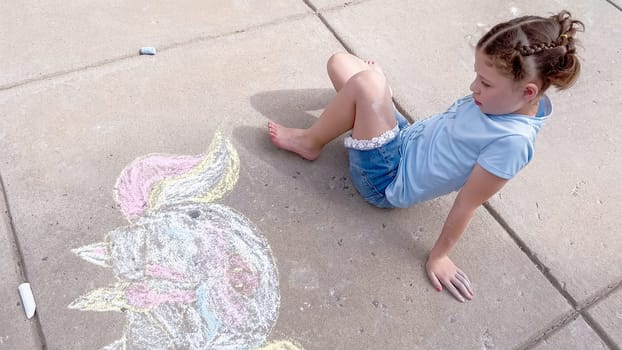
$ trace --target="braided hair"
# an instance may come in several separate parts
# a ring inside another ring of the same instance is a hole
[[[490,57],[496,67],[517,81],[521,81],[526,78],[532,79],[537,78],[541,83],[541,94],[552,85],[561,90],[568,88],[574,84],[580,74],[580,63],[576,55],[576,44],[575,35],[577,31],[584,31],[584,24],[580,21],[572,18],[570,12],[564,10],[559,13],[550,17],[524,16],[496,25],[479,40],[476,48]]]

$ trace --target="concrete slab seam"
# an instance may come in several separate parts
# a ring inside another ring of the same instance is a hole
[[[604,299],[617,290],[622,287],[622,281],[615,282],[594,293],[591,298],[584,300],[586,301],[579,302],[576,300],[562,287],[560,282],[550,273],[550,269],[546,266],[518,235],[492,206],[489,202],[485,202],[484,206],[488,212],[510,236],[518,246],[527,256],[549,281],[568,302],[573,308],[579,312],[582,312],[599,301]]]
[[[585,321],[594,331],[609,348],[613,350],[621,350],[619,346],[615,344],[615,341],[608,335],[604,329],[590,314],[586,313],[581,313]]]
[[[17,265],[21,282],[26,282],[28,281],[26,268],[21,248],[13,222],[7,195],[5,189],[4,182],[1,172],[0,174],[0,211],[4,211],[0,215],[3,215],[7,224],[8,236],[13,252],[13,258]],[[45,350],[47,347],[44,333],[37,313],[34,315],[32,325],[33,323],[38,337],[35,341],[37,343],[38,347]],[[17,292],[17,286],[15,286],[16,294]]]
[[[509,235],[519,248],[523,251],[536,267],[568,302],[576,311],[578,308],[578,303],[562,286],[555,276],[550,273],[550,270],[537,256],[518,235],[492,206],[489,202],[485,202],[483,205],[489,213],[502,227]]]
[[[539,332],[534,336],[530,338],[520,346],[515,349],[520,350],[528,350],[534,348],[560,331],[566,326],[577,319],[581,315],[584,320],[592,329],[607,347],[612,350],[621,350],[619,346],[615,344],[615,343],[598,322],[593,319],[592,316],[587,313],[582,311],[572,310],[567,314],[558,319],[559,321],[553,323],[543,331]]]
[[[0,209],[3,213],[3,221],[6,222],[6,228],[8,232],[8,240],[9,238],[13,254],[13,261],[18,265],[19,278],[21,282],[27,281],[26,273],[24,270],[23,259],[17,236],[15,232],[11,214],[9,210],[7,198],[1,173],[0,174],[0,190],[2,197],[0,197]]]
[[[353,50],[345,41],[343,38],[341,38],[334,28],[329,24],[327,20],[322,13],[316,12],[316,14],[320,20],[347,52],[356,56],[358,56]],[[398,111],[403,116],[410,122],[414,122],[414,118],[404,109],[400,103],[393,99],[394,106]],[[313,5],[309,4],[309,0],[303,0],[310,8],[314,9]],[[364,1],[361,1],[354,4],[357,5]],[[334,10],[337,7],[334,7],[328,10]]]
[[[312,8],[317,12],[329,12],[342,9],[346,7],[354,6],[369,2],[373,0],[355,0],[345,1],[343,4],[339,5],[335,5],[326,7],[321,9],[317,9],[311,2],[313,0],[303,0],[308,6]]]
[[[613,6],[617,9],[621,11],[622,11],[622,7],[617,4],[612,0],[606,0],[609,4]]]
[[[605,298],[618,289],[622,287],[622,281],[617,282],[604,288],[603,290],[596,292],[592,298],[585,302],[579,303],[563,288],[557,278],[550,273],[550,269],[546,266],[518,235],[492,206],[488,201],[482,206],[484,206],[492,217],[499,223],[517,245],[527,256],[537,268],[553,286],[566,300],[571,305],[573,309],[569,317],[560,322],[554,324],[553,327],[530,339],[525,344],[521,349],[530,349],[544,340],[548,338],[571,321],[581,315],[588,324],[607,346],[613,349],[620,350],[604,330],[586,311],[592,305]]]
[[[402,107],[402,105],[394,99],[393,100],[394,106],[400,114],[406,118],[410,123],[412,123],[416,120]]]
[[[554,320],[543,330],[536,332],[533,336],[529,338],[522,344],[516,347],[515,350],[526,350],[534,348],[545,340],[549,338],[555,334],[568,324],[574,321],[581,315],[577,310],[572,310]]]
[[[622,288],[622,280],[604,288],[604,290],[595,294],[598,295],[585,303],[583,307],[579,310],[585,321],[594,331],[609,348],[613,350],[621,350],[619,346],[615,342],[607,333],[598,321],[597,321],[586,311],[590,308],[599,302],[607,298],[611,294]]]
[[[600,301],[606,298],[611,294],[618,290],[618,289],[622,288],[622,281],[618,281],[610,284],[599,291],[593,294],[591,298],[588,298],[577,306],[577,311],[581,311],[585,310],[589,308]]]
[[[344,48],[348,52],[354,54],[350,46],[339,36],[334,28],[329,24],[327,18],[322,14],[328,12],[332,12],[343,8],[347,6],[353,5],[355,6],[370,0],[351,2],[347,3],[344,5],[339,5],[318,11],[316,7],[312,3],[311,5],[311,0],[302,0],[306,5],[314,11],[314,13],[339,42]]]
[[[350,46],[346,43],[344,39],[340,37],[334,28],[329,24],[327,20],[323,15],[318,13],[318,17],[335,38],[343,47],[345,51],[358,57],[359,57]],[[414,118],[402,107],[402,105],[393,98],[393,102],[396,109],[410,122],[414,122]]]
[[[330,25],[325,17],[320,13],[317,14],[318,17],[325,26],[333,35],[336,39],[344,48],[347,52],[352,53],[354,53],[353,52],[350,46],[346,43],[344,39],[343,39],[339,36],[334,28]]]
[[[298,20],[316,15],[312,13],[303,13],[284,17],[263,23],[232,31],[216,35],[200,36],[183,41],[159,46],[157,48],[159,53],[166,51],[207,41],[236,35],[242,33],[250,32],[264,28]],[[138,51],[139,48],[136,48],[136,53],[128,54],[102,60],[94,63],[88,64],[75,68],[63,70],[41,75],[41,76],[3,85],[0,85],[0,92],[23,86],[31,83],[43,81],[70,74],[84,71],[90,69],[98,68],[106,65],[124,61],[134,58],[140,58]]]
[[[311,3],[311,0],[303,0],[303,3],[306,5],[316,14],[318,13],[318,9]]]
[[[16,82],[3,85],[0,85],[0,92],[24,86],[33,83],[48,80],[54,79],[54,78],[70,74],[84,71],[90,69],[101,67],[109,64],[119,62],[138,56],[139,55],[129,54],[127,55],[114,57],[76,68],[68,69],[45,74],[35,78],[31,78]]]
[[[530,338],[521,346],[516,349],[530,349],[548,338],[560,329],[578,317],[581,313],[577,310],[578,306],[576,301],[567,291],[562,288],[561,284],[550,272],[549,268],[542,263],[536,255],[526,244],[495,209],[491,206],[489,202],[485,202],[483,206],[498,224],[505,230],[521,251],[523,251],[536,267],[562,296],[563,296],[573,309],[570,313],[564,316],[559,320],[548,327],[543,331],[539,332],[534,336]]]
[[[535,347],[551,337],[580,316],[582,316],[584,320],[592,329],[601,340],[606,345],[613,350],[620,350],[620,348],[597,321],[588,313],[586,311],[596,303],[604,299],[617,290],[622,287],[622,282],[619,282],[607,287],[602,291],[597,293],[599,296],[590,300],[588,303],[578,307],[554,321],[544,330],[537,333],[526,341],[516,349],[531,349]]]
[[[303,13],[299,14],[296,14],[280,18],[260,24],[252,25],[248,27],[221,34],[215,35],[201,36],[179,42],[166,45],[161,45],[158,49],[158,51],[164,51],[194,44],[225,37],[234,36],[241,33],[246,33],[256,31],[268,27],[299,20],[309,17],[314,16],[314,13]]]

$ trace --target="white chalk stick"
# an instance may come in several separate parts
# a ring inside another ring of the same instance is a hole
[[[155,55],[156,53],[156,48],[154,47],[142,47],[139,51],[140,54],[143,55]]]
[[[32,291],[29,283],[23,283],[18,286],[19,293],[22,301],[23,307],[27,317],[29,319],[33,317],[35,313],[36,305]]]

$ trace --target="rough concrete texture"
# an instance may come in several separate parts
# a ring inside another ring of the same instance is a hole
[[[34,349],[38,347],[35,319],[28,320],[25,315],[18,291],[18,287],[20,283],[25,282],[22,278],[18,264],[17,251],[11,230],[7,207],[4,201],[2,194],[0,192],[0,275],[2,279],[0,286],[0,326],[0,349]]]
[[[211,38],[197,7],[153,5],[180,27],[168,32],[167,26],[127,36],[131,19],[114,14],[96,19],[112,37],[108,58],[125,57],[89,69],[79,68],[103,61],[91,52],[65,49],[83,44],[83,32],[76,32],[73,21],[89,9],[48,6],[59,27],[46,34],[43,28],[15,29],[15,24],[30,16],[25,8],[2,8],[11,43],[34,37],[34,54],[13,58],[0,94],[3,126],[0,132],[0,165],[24,259],[39,306],[38,311],[48,348],[96,349],[111,343],[123,335],[126,314],[113,312],[82,312],[66,308],[74,299],[94,289],[111,285],[116,280],[111,270],[80,260],[70,249],[102,241],[107,232],[126,224],[111,194],[120,171],[133,160],[149,153],[196,154],[204,152],[217,129],[230,139],[240,155],[241,171],[236,187],[219,202],[241,212],[261,230],[272,248],[280,276],[281,312],[269,339],[292,339],[307,349],[501,349],[530,347],[544,334],[557,330],[546,342],[553,344],[581,345],[563,334],[586,335],[589,346],[600,343],[581,318],[566,324],[573,308],[487,210],[481,208],[452,256],[475,283],[476,300],[460,305],[446,293],[436,293],[426,278],[423,265],[452,203],[452,195],[405,210],[378,210],[364,203],[348,181],[346,153],[339,140],[327,146],[319,160],[311,163],[274,148],[264,130],[268,119],[294,126],[309,126],[333,94],[324,66],[331,53],[345,49],[302,1],[262,4],[250,1],[230,1],[213,17],[215,33],[245,32]],[[584,36],[586,65],[584,77],[571,94],[555,94],[557,116],[544,128],[535,162],[492,202],[503,218],[577,301],[597,298],[607,285],[621,281],[619,257],[614,254],[622,248],[611,216],[620,197],[614,180],[620,171],[611,160],[618,154],[620,122],[613,118],[620,79],[614,63],[620,49],[601,39],[619,31],[620,13],[606,1],[583,5],[575,1],[562,4],[581,16],[592,31]],[[317,1],[317,8],[338,6],[322,15],[353,52],[382,63],[400,105],[415,119],[438,112],[467,91],[472,74],[473,44],[487,26],[514,15],[558,10],[557,3],[484,1],[477,9],[461,2],[428,3],[369,0],[341,7],[339,3]],[[151,57],[126,57],[150,37],[168,48]],[[612,318],[598,308],[618,300],[616,293],[590,310],[599,323]],[[49,65],[38,53],[51,39],[64,50],[52,51]],[[77,70],[8,88],[19,82],[56,71]],[[537,201],[548,208],[539,220],[531,207]],[[575,188],[575,177],[584,178],[595,177]],[[14,339],[21,329],[8,329],[9,338]],[[591,123],[577,122],[598,112]],[[612,339],[617,328],[603,328]],[[563,246],[572,236],[574,249]],[[32,348],[29,342],[10,348]],[[598,140],[586,138],[585,134],[601,136]],[[567,220],[574,226],[559,226]]]
[[[386,211],[372,209],[357,196],[348,181],[344,148],[335,142],[319,162],[309,163],[271,147],[263,129],[268,117],[295,124],[309,123],[305,110],[317,110],[329,95],[323,61],[339,46],[314,18],[310,18],[186,48],[173,49],[154,57],[137,58],[85,74],[4,93],[2,99],[13,113],[3,146],[16,150],[2,159],[3,164],[14,164],[5,175],[9,196],[14,198],[16,230],[24,237],[24,252],[40,302],[40,313],[49,346],[55,348],[67,343],[77,348],[92,348],[110,343],[122,333],[122,314],[76,312],[65,307],[75,298],[93,288],[111,283],[110,272],[78,260],[69,249],[102,240],[105,232],[123,224],[110,195],[116,177],[125,164],[139,156],[153,152],[200,153],[218,128],[231,137],[241,156],[242,174],[237,187],[224,203],[246,214],[267,235],[279,264],[283,302],[275,334],[300,341],[309,349],[363,347],[371,341],[391,348],[411,344],[446,347],[454,345],[457,338],[440,336],[448,331],[474,346],[489,341],[504,347],[515,346],[570,310],[566,303],[490,217],[481,211],[471,229],[470,239],[456,253],[456,259],[469,266],[478,291],[478,299],[467,307],[451,301],[448,295],[436,296],[421,267],[452,201],[439,200],[410,211]],[[21,116],[38,116],[26,139]],[[283,47],[275,47],[271,38],[288,28]],[[512,318],[497,320],[497,313],[513,314]],[[89,335],[77,339],[73,334]]]
[[[579,304],[585,304],[622,279],[622,237],[617,219],[618,205],[622,200],[622,189],[618,180],[622,175],[618,160],[622,153],[622,120],[618,117],[622,102],[619,97],[622,87],[622,72],[617,67],[622,51],[622,41],[609,41],[602,38],[622,36],[622,29],[616,23],[622,23],[622,12],[610,10],[612,6],[604,2],[577,7],[575,13],[581,13],[587,27],[583,40],[584,49],[581,53],[583,66],[582,75],[576,86],[567,92],[555,94],[555,114],[539,137],[535,160],[518,179],[492,200],[493,205],[546,266],[550,268],[551,273]]]
[[[245,29],[290,16],[308,13],[310,9],[301,1],[276,0],[265,2],[239,0],[231,1],[210,0],[206,1],[146,1],[93,3],[88,1],[73,1],[69,4],[63,1],[46,0],[42,1],[22,1],[18,6],[9,2],[0,2],[0,29],[0,67],[7,67],[0,76],[0,87],[55,73],[79,68],[110,60],[137,54],[141,46],[153,46],[159,49],[180,43],[212,37]]]
[[[605,299],[601,301],[588,310],[589,314],[602,329],[610,336],[612,340],[618,347],[622,347],[622,321],[622,288],[617,288],[619,289]]]
[[[585,321],[582,317],[580,317],[570,323],[564,328],[539,344],[533,350],[556,350],[560,349],[569,350],[581,350],[588,349],[593,350],[608,349],[608,347]]]
[[[383,66],[392,85],[397,101],[416,119],[439,112],[459,96],[469,93],[468,87],[472,78],[473,48],[479,37],[492,25],[501,20],[530,13],[547,14],[566,8],[586,23],[587,31],[579,36],[585,49],[579,49],[583,65],[583,73],[576,86],[567,92],[552,94],[555,113],[539,136],[535,161],[491,201],[494,207],[572,296],[580,303],[592,300],[599,292],[622,278],[622,236],[615,220],[616,204],[622,201],[622,189],[617,180],[622,174],[616,161],[620,156],[622,122],[617,115],[622,103],[618,96],[622,90],[622,71],[616,67],[622,51],[622,41],[603,40],[607,37],[620,37],[622,13],[606,2],[568,1],[561,5],[553,2],[524,1],[516,2],[482,1],[475,7],[465,3],[443,2],[429,3],[395,1],[383,1],[383,7],[374,1],[331,11],[324,16],[357,55],[377,60]],[[391,18],[390,25],[385,21],[370,21],[369,18]],[[439,14],[443,14],[442,26],[438,24]],[[415,13],[418,20],[410,20]]]
[[[322,73],[327,53],[339,48],[326,30],[312,17],[295,25],[271,27],[245,35],[228,37],[195,46],[166,51],[152,57],[139,57],[91,71],[87,74],[73,74],[54,81],[6,91],[0,97],[10,116],[2,143],[11,152],[3,153],[2,164],[8,168],[5,177],[8,196],[16,199],[13,206],[16,229],[24,239],[23,254],[32,272],[33,286],[38,293],[42,323],[52,349],[70,344],[74,348],[94,348],[110,343],[121,334],[124,316],[116,313],[90,313],[68,310],[67,305],[74,299],[95,287],[104,287],[113,280],[109,271],[78,259],[69,249],[101,241],[107,232],[125,223],[111,196],[115,181],[123,167],[135,158],[151,153],[197,154],[205,151],[216,130],[230,136],[234,128],[255,128],[266,123],[264,118],[254,124],[247,123],[254,112],[250,98],[254,94],[273,90],[299,89],[303,86],[327,86]],[[297,27],[279,49],[272,42],[278,32]],[[309,55],[308,46],[323,50],[324,54]],[[316,68],[315,74],[299,62],[304,59],[307,66]],[[262,131],[254,135],[264,141],[265,136]],[[76,321],[67,323],[57,321],[66,318]],[[290,58],[278,52],[291,52]],[[89,335],[78,339],[73,334]]]

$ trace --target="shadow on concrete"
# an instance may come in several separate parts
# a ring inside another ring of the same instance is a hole
[[[412,240],[410,225],[405,225],[404,216],[412,215],[419,216],[432,215],[430,207],[417,207],[409,209],[379,209],[365,202],[350,183],[347,153],[343,145],[343,136],[326,145],[319,159],[312,162],[303,159],[292,153],[278,149],[271,143],[267,130],[267,119],[289,126],[302,128],[310,126],[317,118],[307,111],[317,111],[323,108],[334,95],[333,89],[301,89],[299,90],[278,90],[262,92],[251,96],[250,100],[253,107],[267,118],[265,127],[240,126],[233,129],[232,135],[236,144],[242,147],[241,157],[250,157],[261,160],[274,170],[281,174],[282,178],[295,177],[297,182],[297,191],[306,191],[311,195],[318,196],[329,202],[326,207],[337,208],[347,208],[333,215],[354,215],[365,220],[380,220],[390,225],[394,234],[384,242],[397,247],[408,249],[420,264],[425,263],[428,254],[427,249]]]
[[[316,118],[307,111],[315,111],[323,109],[330,101],[334,96],[336,92],[332,89],[304,89],[290,90],[275,90],[258,93],[250,97],[251,105],[258,111],[268,119],[287,126],[294,127],[309,127]]]
[[[300,89],[298,90],[275,90],[258,93],[250,97],[251,105],[267,119],[265,126],[260,128],[241,126],[234,129],[233,136],[239,145],[245,147],[247,152],[269,164],[271,168],[287,176],[294,176],[304,182],[301,187],[313,190],[315,194],[326,195],[327,199],[343,204],[343,194],[335,191],[338,187],[351,197],[358,195],[349,182],[347,153],[340,138],[326,145],[320,157],[314,161],[307,161],[295,154],[279,149],[273,145],[268,135],[267,126],[267,121],[271,120],[289,127],[306,128],[312,125],[317,119],[310,111],[320,112],[329,102],[335,93],[333,89]],[[341,182],[341,186],[337,186],[336,182]]]

